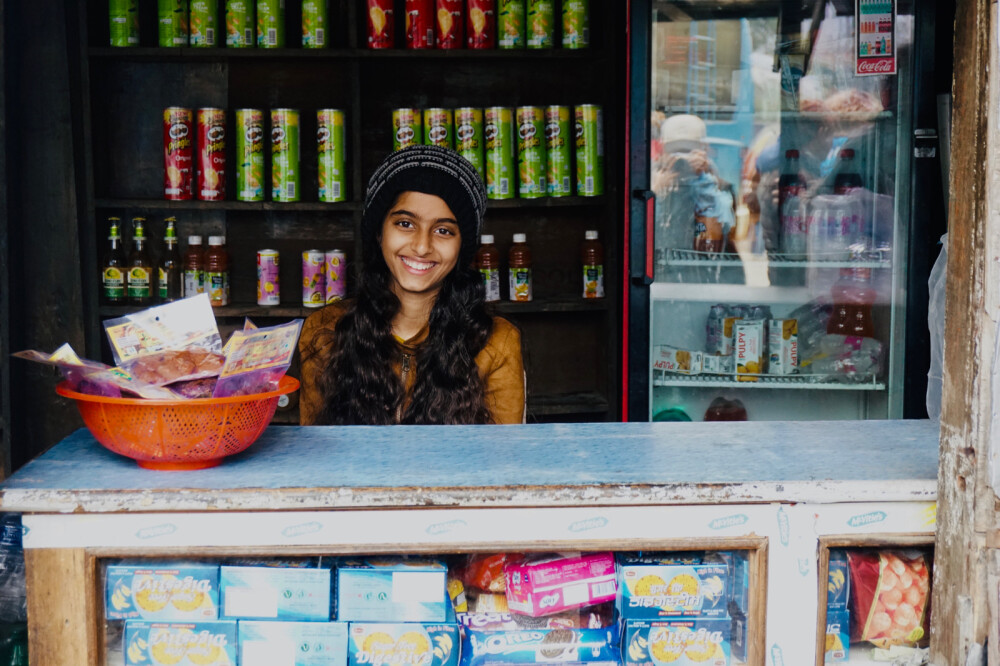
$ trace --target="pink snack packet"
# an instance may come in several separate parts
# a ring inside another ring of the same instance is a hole
[[[537,617],[559,613],[569,609],[585,607],[616,599],[617,583],[614,555],[609,552],[565,555],[552,555],[511,563],[505,566],[506,592],[509,611]]]

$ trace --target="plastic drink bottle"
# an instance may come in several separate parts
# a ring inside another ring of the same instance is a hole
[[[224,306],[229,304],[229,271],[228,254],[224,248],[225,239],[221,236],[210,236],[209,241],[209,248],[205,255],[205,289],[208,293],[212,306]]]
[[[513,236],[514,242],[508,253],[509,279],[509,299],[513,301],[526,302],[532,300],[532,287],[531,252],[530,248],[526,243],[526,234],[518,233]]]
[[[603,270],[603,247],[598,238],[598,231],[588,229],[585,233],[585,239],[581,247],[581,256],[583,275],[583,298],[588,299],[602,298],[605,296]]]
[[[500,301],[500,255],[494,243],[494,235],[484,234],[481,238],[481,245],[475,256],[475,265],[481,276],[484,283],[486,302]]]
[[[204,253],[202,249],[202,237],[198,235],[188,236],[188,247],[183,257],[183,297],[190,297],[204,292]]]
[[[803,197],[807,184],[800,174],[798,150],[786,150],[784,165],[779,180],[779,205],[783,251],[790,254],[805,254],[807,250],[806,218]]]

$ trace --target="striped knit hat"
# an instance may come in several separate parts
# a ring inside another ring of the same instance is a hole
[[[454,215],[459,226],[462,242],[461,261],[468,264],[477,248],[486,207],[486,191],[484,183],[471,163],[453,150],[433,145],[408,147],[390,154],[381,164],[370,178],[366,193],[362,225],[363,241],[376,243],[387,212],[401,192],[412,191],[438,196],[446,202]]]

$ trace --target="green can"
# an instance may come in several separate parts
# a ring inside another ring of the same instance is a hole
[[[272,189],[272,200],[278,202],[296,202],[300,200],[301,177],[300,168],[300,115],[297,109],[272,109],[271,114]]]
[[[421,110],[412,108],[402,108],[393,110],[392,114],[393,132],[393,152],[412,145],[422,145],[424,141]]]
[[[515,193],[512,186],[515,173],[514,148],[514,126],[512,109],[505,107],[489,107],[484,110],[484,129],[487,195],[490,199],[501,200],[513,198]]]
[[[498,42],[499,49],[519,49],[525,47],[526,39],[526,11],[525,0],[499,0],[498,16],[497,20]]]
[[[257,46],[261,48],[285,48],[285,0],[257,0]]]
[[[516,119],[518,154],[518,166],[519,184],[518,193],[521,198],[537,198],[546,196],[546,152],[544,131],[545,127],[545,117],[542,108],[526,106],[516,108]]]
[[[190,0],[190,18],[189,22],[190,42],[191,47],[214,47],[217,43],[217,32],[219,21],[217,0]]]
[[[425,130],[425,144],[442,146],[442,147],[454,149],[454,127],[452,110],[443,108],[428,108],[423,111],[423,123]]]
[[[110,45],[114,47],[122,47],[137,46],[139,42],[138,0],[109,0],[109,13]]]
[[[572,194],[572,170],[571,158],[572,152],[571,111],[570,107],[562,106],[547,106],[545,110],[545,139],[547,164],[546,185],[548,195],[552,197],[568,196]]]
[[[601,106],[586,104],[575,107],[576,160],[577,172],[576,193],[580,196],[596,196],[604,194],[604,151],[603,116]]]
[[[456,150],[475,167],[481,178],[485,178],[484,163],[484,138],[483,113],[481,109],[469,107],[456,108],[454,114]]]
[[[589,34],[589,0],[563,0],[562,9],[562,48],[573,49],[586,48],[590,45]]]
[[[554,0],[527,0],[527,49],[546,49],[553,48],[555,35],[555,19]]]
[[[346,179],[345,156],[346,149],[345,134],[345,113],[340,109],[318,109],[317,114],[318,193],[318,200],[322,202],[338,202],[346,200]]]
[[[160,47],[180,47],[188,45],[188,0],[158,0],[158,41]]]
[[[255,0],[226,0],[226,47],[243,48],[253,47],[256,43],[255,36],[256,29],[255,10]]]
[[[326,26],[328,21],[327,4],[326,0],[302,0],[302,47],[307,48],[326,48],[327,44],[326,37]]]
[[[264,201],[264,137],[265,133],[264,114],[262,110],[245,108],[235,110],[236,119],[237,199],[241,201]]]

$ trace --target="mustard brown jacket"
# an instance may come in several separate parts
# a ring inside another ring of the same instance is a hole
[[[524,419],[525,399],[525,383],[519,330],[504,318],[494,317],[492,331],[484,347],[474,359],[485,387],[485,401],[495,424],[522,423]],[[342,315],[350,309],[352,301],[338,301],[310,315],[304,324],[299,342],[301,363],[300,420],[301,425],[313,425],[321,412],[323,399],[319,389],[320,379],[330,362],[336,325]],[[421,331],[407,341],[396,339],[400,353],[393,366],[403,379],[405,389],[404,406],[408,404],[416,378],[416,355],[429,332],[426,325]]]

